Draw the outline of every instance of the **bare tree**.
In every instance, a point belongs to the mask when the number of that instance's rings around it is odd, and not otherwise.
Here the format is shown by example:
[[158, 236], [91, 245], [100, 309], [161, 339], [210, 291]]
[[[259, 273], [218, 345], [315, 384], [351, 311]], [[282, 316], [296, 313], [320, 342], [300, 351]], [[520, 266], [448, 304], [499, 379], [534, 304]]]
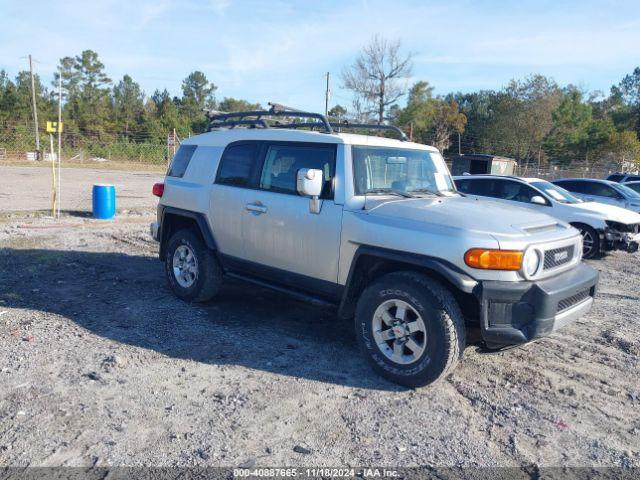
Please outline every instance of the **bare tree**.
[[400, 40], [391, 42], [376, 34], [369, 44], [362, 49], [354, 64], [344, 69], [342, 75], [344, 87], [355, 92], [357, 96], [363, 99], [365, 103], [371, 106], [370, 113], [375, 113], [380, 124], [384, 121], [386, 109], [395, 103], [406, 92], [406, 79], [410, 76], [412, 68], [412, 53], [402, 55], [400, 51], [401, 45]]

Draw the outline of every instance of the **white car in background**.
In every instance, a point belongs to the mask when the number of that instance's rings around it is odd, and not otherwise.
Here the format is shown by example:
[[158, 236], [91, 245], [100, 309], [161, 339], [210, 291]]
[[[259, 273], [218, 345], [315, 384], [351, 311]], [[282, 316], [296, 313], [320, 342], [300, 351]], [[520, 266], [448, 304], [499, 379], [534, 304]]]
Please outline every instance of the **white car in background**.
[[459, 191], [466, 194], [487, 197], [500, 202], [517, 203], [525, 207], [543, 212], [570, 224], [579, 230], [583, 237], [583, 258], [593, 258], [607, 250], [622, 249], [631, 252], [637, 251], [640, 240], [640, 215], [627, 209], [607, 204], [579, 199], [566, 190], [545, 180], [534, 178], [525, 178], [485, 175], [467, 175], [454, 178]]

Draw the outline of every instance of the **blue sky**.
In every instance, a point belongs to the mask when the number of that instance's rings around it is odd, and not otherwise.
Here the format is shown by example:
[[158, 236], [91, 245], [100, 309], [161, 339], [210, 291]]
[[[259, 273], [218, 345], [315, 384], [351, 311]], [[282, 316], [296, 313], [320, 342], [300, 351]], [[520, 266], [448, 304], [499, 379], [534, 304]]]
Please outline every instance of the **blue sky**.
[[405, 49], [414, 53], [413, 80], [428, 80], [439, 93], [500, 88], [510, 79], [538, 72], [552, 77], [561, 84], [575, 83], [586, 89], [606, 91], [640, 63], [640, 1], [444, 1], [363, 1], [151, 0], [59, 0], [55, 2], [0, 0], [0, 69], [6, 69], [12, 76], [28, 66], [24, 56], [31, 53], [37, 61], [36, 70], [48, 84], [60, 58], [89, 48], [98, 52], [111, 78], [118, 81], [127, 72], [150, 94], [157, 88], [168, 88], [172, 94], [179, 94], [182, 79], [192, 70], [202, 70], [219, 88], [217, 97], [231, 96], [260, 102], [275, 101], [304, 109], [322, 110], [324, 105], [324, 75], [328, 70], [333, 75], [331, 104], [350, 105], [350, 94], [340, 88], [339, 72], [354, 59], [360, 49], [376, 32], [390, 39], [400, 39]]

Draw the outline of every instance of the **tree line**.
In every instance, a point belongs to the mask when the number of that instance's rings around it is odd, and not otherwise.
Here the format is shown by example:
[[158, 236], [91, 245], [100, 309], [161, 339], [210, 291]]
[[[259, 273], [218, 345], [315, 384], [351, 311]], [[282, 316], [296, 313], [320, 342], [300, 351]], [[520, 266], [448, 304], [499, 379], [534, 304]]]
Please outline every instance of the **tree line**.
[[[341, 76], [342, 86], [353, 92], [354, 100], [350, 106], [334, 105], [329, 114], [333, 117], [369, 122], [390, 122], [400, 126], [416, 141], [431, 144], [448, 153], [488, 153], [512, 157], [520, 162], [561, 165], [640, 165], [640, 66], [624, 77], [606, 93], [585, 91], [574, 85], [561, 86], [543, 74], [513, 80], [501, 89], [435, 95], [433, 86], [423, 79], [409, 85], [412, 69], [412, 55], [403, 51], [400, 43], [376, 36], [362, 50], [351, 65], [345, 67]], [[147, 95], [129, 74], [117, 81], [110, 79], [96, 51], [86, 50], [77, 55], [60, 59], [53, 81], [46, 86], [37, 74], [33, 80], [41, 129], [45, 121], [57, 119], [58, 81], [63, 82], [63, 118], [67, 143], [75, 144], [116, 141], [131, 144], [150, 142], [162, 143], [173, 129], [182, 137], [204, 131], [207, 124], [204, 109], [227, 111], [258, 109], [261, 105], [229, 97], [217, 98], [218, 88], [202, 71], [193, 71], [182, 82], [181, 95], [172, 96], [165, 88]], [[13, 80], [5, 71], [0, 71], [0, 126], [5, 134], [12, 129], [27, 137], [33, 121], [30, 74], [21, 70]]]
[[[585, 91], [574, 85], [560, 86], [551, 78], [538, 74], [522, 79], [515, 79], [499, 90], [485, 90], [469, 93], [458, 92], [445, 95], [434, 95], [432, 86], [424, 79], [407, 86], [412, 70], [412, 53], [402, 53], [400, 41], [392, 42], [376, 35], [362, 50], [353, 64], [346, 67], [342, 73], [343, 84], [356, 95], [350, 112], [364, 121], [391, 122], [404, 128], [417, 141], [431, 144], [446, 152], [487, 153], [515, 158], [521, 163], [552, 164], [564, 167], [572, 165], [615, 168], [640, 167], [640, 66], [624, 77], [606, 93]], [[348, 116], [347, 109], [340, 106], [331, 113]], [[401, 106], [397, 101], [406, 95], [406, 106]]]

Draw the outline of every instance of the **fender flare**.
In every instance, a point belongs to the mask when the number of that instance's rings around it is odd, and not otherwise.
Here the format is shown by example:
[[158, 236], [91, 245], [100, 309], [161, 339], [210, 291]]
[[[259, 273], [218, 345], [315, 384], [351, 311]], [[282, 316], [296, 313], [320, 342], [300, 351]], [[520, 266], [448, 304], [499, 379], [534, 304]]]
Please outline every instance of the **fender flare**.
[[394, 261], [433, 271], [443, 277], [459, 290], [464, 293], [473, 294], [477, 289], [479, 282], [455, 265], [442, 259], [425, 255], [405, 252], [365, 245], [360, 245], [354, 254], [338, 311], [339, 316], [343, 318], [350, 316], [350, 312], [356, 300], [351, 293], [357, 288], [354, 281], [354, 277], [360, 257], [369, 256], [377, 259]]
[[204, 240], [207, 247], [214, 252], [218, 252], [217, 244], [214, 236], [203, 213], [190, 211], [172, 207], [164, 207], [163, 205], [160, 215], [160, 227], [159, 231], [160, 245], [160, 251], [159, 253], [161, 260], [164, 256], [164, 251], [167, 239], [169, 238], [165, 238], [165, 217], [168, 215], [177, 216], [187, 218], [194, 220]]

